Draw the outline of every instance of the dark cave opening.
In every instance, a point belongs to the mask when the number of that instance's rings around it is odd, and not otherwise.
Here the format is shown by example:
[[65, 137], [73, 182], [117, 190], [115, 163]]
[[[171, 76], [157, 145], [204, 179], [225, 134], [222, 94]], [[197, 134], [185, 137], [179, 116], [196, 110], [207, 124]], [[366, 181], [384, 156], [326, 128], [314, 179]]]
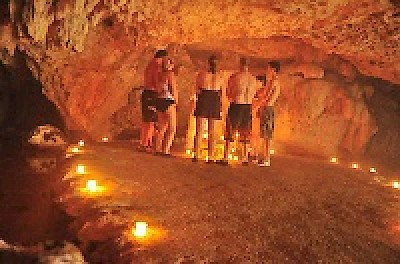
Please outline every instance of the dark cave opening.
[[18, 51], [17, 52], [12, 65], [0, 64], [0, 151], [10, 152], [19, 151], [29, 137], [30, 132], [40, 125], [49, 124], [58, 128], [62, 131], [65, 131], [65, 123], [58, 109], [42, 92], [42, 86], [40, 82], [34, 78], [25, 61], [25, 56], [22, 52]]

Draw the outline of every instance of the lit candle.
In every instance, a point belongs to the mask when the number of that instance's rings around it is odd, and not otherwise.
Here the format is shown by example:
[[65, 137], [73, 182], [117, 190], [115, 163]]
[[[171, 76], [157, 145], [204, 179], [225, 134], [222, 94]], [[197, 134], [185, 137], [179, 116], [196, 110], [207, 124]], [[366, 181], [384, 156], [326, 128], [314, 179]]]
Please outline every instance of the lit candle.
[[95, 180], [87, 180], [86, 187], [86, 189], [90, 192], [96, 192], [98, 188], [97, 189], [98, 185], [97, 187], [97, 181]]
[[205, 159], [205, 161], [209, 161], [209, 156], [206, 156]]
[[187, 149], [186, 152], [187, 155], [191, 155], [191, 150], [189, 149]]
[[276, 154], [275, 153], [275, 150], [274, 149], [270, 149], [269, 153], [272, 155]]
[[71, 150], [72, 153], [78, 153], [79, 152], [79, 148], [77, 147], [73, 147]]
[[234, 161], [238, 161], [239, 159], [239, 157], [238, 156], [234, 156]]
[[135, 228], [133, 233], [135, 237], [143, 238], [144, 237], [147, 235], [147, 229], [148, 225], [147, 222], [136, 222], [135, 224]]
[[240, 134], [239, 132], [236, 132], [235, 135], [236, 138], [239, 138]]
[[371, 167], [369, 171], [371, 172], [369, 173], [376, 173], [377, 172], [376, 168], [372, 167]]
[[224, 140], [224, 136], [220, 136], [220, 140]]
[[203, 139], [207, 139], [208, 138], [208, 134], [206, 133], [203, 134]]
[[357, 163], [352, 163], [351, 167], [354, 169], [358, 169], [359, 168], [359, 164]]
[[338, 162], [338, 158], [336, 157], [331, 157], [330, 162], [333, 163], [337, 163]]
[[233, 156], [232, 154], [228, 154], [228, 159], [231, 160], [232, 160]]
[[392, 188], [399, 189], [400, 189], [400, 183], [398, 181], [394, 181], [392, 185], [394, 187]]
[[109, 138], [107, 137], [103, 137], [102, 140], [104, 142], [108, 142], [109, 140]]
[[80, 140], [78, 143], [79, 146], [82, 147], [86, 144], [85, 143], [83, 140]]
[[85, 171], [85, 165], [79, 164], [76, 166], [76, 170], [77, 174], [85, 174], [86, 169]]

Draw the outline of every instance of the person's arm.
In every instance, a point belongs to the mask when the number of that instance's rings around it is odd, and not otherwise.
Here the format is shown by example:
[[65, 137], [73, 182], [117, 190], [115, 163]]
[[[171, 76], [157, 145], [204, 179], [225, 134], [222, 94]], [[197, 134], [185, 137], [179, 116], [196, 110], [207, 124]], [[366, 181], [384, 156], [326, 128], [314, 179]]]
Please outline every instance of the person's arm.
[[271, 96], [270, 100], [268, 102], [268, 106], [274, 106], [274, 105], [278, 98], [280, 94], [280, 84], [278, 80], [274, 80], [272, 84], [274, 86], [273, 93]]
[[232, 74], [234, 75], [231, 75], [228, 81], [228, 83], [226, 91], [226, 95], [228, 99], [229, 102], [232, 102], [233, 98], [233, 93], [236, 80], [236, 74]]
[[197, 75], [196, 79], [195, 94], [197, 95], [202, 88], [203, 84], [204, 74], [201, 72], [200, 71]]
[[178, 92], [176, 78], [173, 72], [172, 71], [169, 75], [169, 80], [171, 85], [173, 98], [174, 98], [176, 105], [178, 104]]

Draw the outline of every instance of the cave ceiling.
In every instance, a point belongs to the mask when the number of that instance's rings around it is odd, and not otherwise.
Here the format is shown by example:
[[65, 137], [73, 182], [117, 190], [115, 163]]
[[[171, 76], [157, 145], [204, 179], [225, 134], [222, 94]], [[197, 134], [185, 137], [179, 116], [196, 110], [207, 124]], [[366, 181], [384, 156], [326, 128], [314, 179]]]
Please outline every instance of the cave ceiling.
[[[304, 43], [321, 50], [326, 54], [336, 54], [353, 63], [362, 74], [378, 77], [399, 84], [399, 35], [400, 15], [397, 1], [349, 0], [333, 1], [325, 0], [305, 1], [281, 0], [277, 1], [241, 0], [208, 1], [198, 0], [185, 1], [177, 0], [148, 0], [144, 1], [114, 0], [61, 0], [57, 1], [41, 0], [16, 1], [9, 1], [10, 20], [3, 19], [1, 45], [11, 51], [17, 46], [39, 62], [46, 56], [52, 57], [56, 60], [65, 58], [88, 49], [115, 48], [116, 46], [125, 52], [133, 49], [140, 50], [150, 47], [158, 47], [174, 43], [189, 45], [191, 49], [200, 49], [232, 51], [245, 55], [264, 58], [277, 57], [276, 52], [280, 52], [282, 58], [288, 57], [290, 52], [295, 57], [302, 57], [298, 49], [293, 49], [291, 44], [287, 47], [280, 45], [283, 49], [269, 47], [271, 37], [280, 37], [293, 38], [297, 43]], [[109, 47], [105, 45], [90, 46], [88, 39], [92, 32], [113, 39], [113, 46]]]

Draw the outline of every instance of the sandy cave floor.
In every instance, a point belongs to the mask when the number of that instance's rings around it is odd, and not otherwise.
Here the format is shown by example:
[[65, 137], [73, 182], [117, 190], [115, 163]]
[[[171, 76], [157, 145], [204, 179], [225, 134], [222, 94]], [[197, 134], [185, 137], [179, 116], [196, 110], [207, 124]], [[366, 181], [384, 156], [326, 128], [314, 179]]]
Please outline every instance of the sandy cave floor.
[[[261, 168], [254, 165], [229, 167], [199, 162], [194, 164], [190, 159], [160, 157], [133, 151], [132, 143], [121, 142], [85, 146], [86, 154], [76, 156], [70, 161], [71, 169], [67, 180], [71, 186], [62, 196], [62, 202], [70, 214], [77, 218], [76, 222], [85, 223], [79, 233], [79, 239], [88, 245], [88, 241], [115, 240], [116, 250], [108, 253], [104, 243], [102, 254], [91, 248], [92, 253], [86, 253], [90, 261], [111, 261], [117, 263], [238, 263], [314, 263], [318, 261], [322, 263], [396, 263], [400, 257], [400, 190], [393, 189], [389, 182], [364, 171], [350, 169], [343, 165], [337, 165], [300, 157], [278, 155], [273, 157], [271, 168]], [[97, 179], [98, 184], [109, 188], [105, 193], [96, 195], [83, 194], [78, 189], [83, 187], [87, 179]], [[150, 238], [146, 240], [134, 239], [130, 231], [136, 221], [148, 221]], [[85, 164], [87, 174], [79, 177], [73, 173], [76, 164]], [[89, 207], [102, 213], [89, 216], [85, 212]]]

